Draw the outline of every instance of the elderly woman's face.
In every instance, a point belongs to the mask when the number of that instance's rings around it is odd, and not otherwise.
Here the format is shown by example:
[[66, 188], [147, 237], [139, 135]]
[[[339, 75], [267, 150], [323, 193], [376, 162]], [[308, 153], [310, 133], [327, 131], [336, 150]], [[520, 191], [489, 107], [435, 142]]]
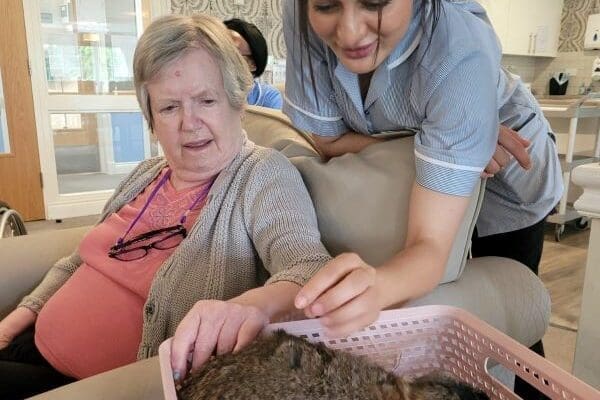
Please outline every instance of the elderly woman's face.
[[163, 149], [169, 165], [173, 171], [173, 177], [188, 184], [178, 186], [187, 186], [210, 178], [226, 167], [240, 151], [242, 142], [241, 111], [231, 107], [225, 91], [221, 72], [209, 53], [201, 47], [189, 51], [182, 57], [166, 65], [156, 77], [147, 83], [147, 87], [153, 118], [154, 131]]

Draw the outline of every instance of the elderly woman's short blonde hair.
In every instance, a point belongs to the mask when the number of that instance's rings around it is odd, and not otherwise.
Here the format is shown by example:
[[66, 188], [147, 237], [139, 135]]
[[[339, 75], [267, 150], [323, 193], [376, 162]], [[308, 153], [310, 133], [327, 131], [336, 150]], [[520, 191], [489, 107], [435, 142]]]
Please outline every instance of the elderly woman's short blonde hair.
[[140, 38], [135, 50], [133, 63], [134, 81], [138, 103], [152, 131], [153, 127], [153, 118], [146, 84], [158, 75], [163, 68], [173, 61], [178, 59], [191, 49], [203, 48], [211, 55], [222, 74], [225, 91], [230, 104], [234, 109], [241, 110], [245, 105], [248, 92], [252, 84], [252, 76], [245, 61], [235, 46], [225, 25], [220, 20], [207, 15], [200, 14], [192, 16], [168, 15], [157, 19], [150, 24]]

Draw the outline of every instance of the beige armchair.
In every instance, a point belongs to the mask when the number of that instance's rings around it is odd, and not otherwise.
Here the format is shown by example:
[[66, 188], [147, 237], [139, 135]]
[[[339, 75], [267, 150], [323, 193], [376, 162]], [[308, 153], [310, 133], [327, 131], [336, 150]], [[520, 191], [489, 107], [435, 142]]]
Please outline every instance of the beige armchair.
[[[360, 154], [343, 156], [324, 165], [305, 137], [294, 129], [280, 112], [251, 106], [245, 116], [244, 125], [249, 137], [257, 143], [275, 148], [285, 153], [301, 172], [313, 199], [318, 216], [324, 242], [332, 254], [350, 250], [358, 252], [375, 265], [400, 248], [405, 234], [406, 214], [405, 200], [415, 171], [411, 167], [412, 142], [395, 141], [372, 146]], [[460, 307], [469, 311], [527, 346], [536, 342], [544, 335], [550, 315], [550, 299], [543, 285], [525, 266], [507, 259], [492, 257], [467, 260], [468, 243], [481, 199], [482, 187], [474, 194], [470, 209], [455, 243], [444, 281], [433, 293], [414, 302], [413, 305], [444, 304]], [[4, 316], [16, 305], [20, 298], [31, 290], [54, 261], [72, 251], [88, 228], [77, 228], [0, 240], [0, 317]], [[77, 382], [36, 397], [42, 399], [158, 399], [163, 397], [157, 358], [152, 358]]]
[[[13, 309], [21, 298], [33, 289], [53, 263], [60, 258], [69, 254], [74, 250], [89, 227], [39, 233], [11, 238], [0, 239], [0, 309], [0, 319]], [[162, 399], [162, 386], [160, 382], [160, 373], [157, 359], [149, 359], [72, 384], [44, 394], [37, 397], [44, 399], [102, 399], [106, 398], [115, 399]]]

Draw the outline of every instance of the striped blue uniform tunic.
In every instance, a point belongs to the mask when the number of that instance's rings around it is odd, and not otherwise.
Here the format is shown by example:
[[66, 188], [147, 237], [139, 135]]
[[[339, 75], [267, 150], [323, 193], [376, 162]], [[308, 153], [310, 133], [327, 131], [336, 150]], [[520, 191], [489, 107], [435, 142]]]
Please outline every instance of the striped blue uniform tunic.
[[277, 109], [281, 109], [283, 101], [281, 93], [274, 87], [266, 83], [261, 82], [257, 79], [255, 79], [251, 88], [247, 96], [247, 104]]
[[[288, 55], [283, 109], [297, 128], [322, 136], [338, 136], [350, 131], [370, 135], [382, 132], [409, 129], [415, 131], [416, 180], [419, 185], [441, 193], [462, 196], [470, 195], [496, 148], [499, 123], [512, 128], [531, 141], [528, 151], [534, 166], [527, 172], [514, 160], [487, 182], [483, 205], [477, 223], [478, 235], [485, 236], [525, 228], [543, 219], [559, 201], [563, 190], [560, 166], [555, 146], [549, 135], [550, 128], [536, 101], [517, 76], [510, 74], [501, 67], [501, 48], [482, 6], [473, 1], [443, 1], [440, 19], [433, 34], [421, 26], [420, 0], [414, 0], [414, 15], [405, 35], [392, 52], [374, 71], [368, 92], [363, 102], [360, 90], [358, 76], [345, 68], [322, 40], [309, 28], [309, 48], [304, 50], [295, 10], [296, 2], [285, 0], [284, 5], [284, 34]], [[313, 84], [307, 51], [312, 64]]]

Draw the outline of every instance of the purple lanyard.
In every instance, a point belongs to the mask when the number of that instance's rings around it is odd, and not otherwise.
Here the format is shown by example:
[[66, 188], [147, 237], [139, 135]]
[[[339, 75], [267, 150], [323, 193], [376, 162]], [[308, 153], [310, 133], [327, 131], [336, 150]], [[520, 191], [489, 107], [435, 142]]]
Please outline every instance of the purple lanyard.
[[[159, 182], [153, 190], [141, 210], [130, 224], [128, 228], [123, 236], [118, 238], [117, 244], [122, 244], [125, 238], [129, 233], [142, 216], [145, 211], [158, 192], [171, 176], [171, 169], [168, 169], [163, 176]], [[184, 224], [186, 220], [188, 215], [195, 206], [201, 201], [205, 199], [213, 184], [216, 178], [213, 178], [207, 186], [203, 189], [192, 203], [190, 207], [184, 212], [180, 218], [179, 222], [180, 226]]]

